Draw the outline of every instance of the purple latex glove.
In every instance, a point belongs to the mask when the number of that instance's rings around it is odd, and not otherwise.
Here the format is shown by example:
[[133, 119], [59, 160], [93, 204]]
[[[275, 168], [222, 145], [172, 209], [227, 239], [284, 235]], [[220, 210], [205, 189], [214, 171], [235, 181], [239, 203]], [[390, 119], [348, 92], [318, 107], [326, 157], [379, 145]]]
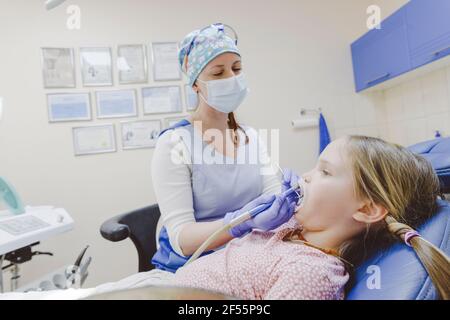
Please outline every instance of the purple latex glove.
[[227, 224], [233, 219], [261, 204], [267, 203], [273, 201], [271, 206], [251, 219], [244, 222], [230, 229], [229, 232], [233, 237], [240, 237], [255, 229], [260, 229], [265, 231], [274, 229], [286, 222], [292, 217], [295, 207], [295, 202], [289, 201], [285, 195], [281, 194], [276, 196], [272, 195], [263, 194], [246, 205], [242, 209], [232, 212], [226, 214], [224, 218], [224, 223]]

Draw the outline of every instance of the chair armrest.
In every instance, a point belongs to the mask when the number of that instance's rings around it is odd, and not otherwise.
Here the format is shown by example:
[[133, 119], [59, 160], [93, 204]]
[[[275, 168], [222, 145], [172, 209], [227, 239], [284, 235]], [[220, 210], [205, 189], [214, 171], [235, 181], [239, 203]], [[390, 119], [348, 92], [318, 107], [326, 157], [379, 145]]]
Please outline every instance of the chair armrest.
[[130, 228], [126, 225], [119, 222], [125, 214], [122, 214], [109, 219], [102, 224], [100, 230], [101, 235], [106, 239], [113, 242], [117, 242], [126, 239], [130, 236]]

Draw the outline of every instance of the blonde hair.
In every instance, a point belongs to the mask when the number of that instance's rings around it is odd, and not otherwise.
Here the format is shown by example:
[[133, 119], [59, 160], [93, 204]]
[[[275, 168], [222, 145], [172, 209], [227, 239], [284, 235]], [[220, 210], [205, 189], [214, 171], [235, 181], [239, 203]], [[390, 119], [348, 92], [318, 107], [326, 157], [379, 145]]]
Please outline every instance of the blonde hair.
[[[367, 226], [367, 231], [344, 243], [340, 248], [339, 252], [343, 259], [350, 261], [354, 265], [358, 265], [369, 256], [378, 250], [387, 248], [397, 241], [405, 242], [405, 235], [421, 225], [437, 211], [437, 198], [441, 196], [439, 180], [430, 163], [422, 157], [413, 153], [401, 146], [383, 141], [377, 138], [351, 135], [346, 137], [346, 154], [350, 160], [353, 173], [354, 191], [357, 199], [367, 199], [384, 207], [389, 212], [383, 221]], [[437, 290], [440, 297], [446, 300], [450, 299], [450, 260], [441, 250], [420, 236], [415, 236], [408, 241], [427, 271]]]

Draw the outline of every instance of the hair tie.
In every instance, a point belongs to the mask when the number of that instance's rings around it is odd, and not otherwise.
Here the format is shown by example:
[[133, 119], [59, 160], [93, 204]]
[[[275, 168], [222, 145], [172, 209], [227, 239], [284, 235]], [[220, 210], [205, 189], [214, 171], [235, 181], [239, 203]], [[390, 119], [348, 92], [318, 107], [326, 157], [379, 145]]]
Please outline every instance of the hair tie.
[[417, 231], [413, 230], [414, 231], [409, 231], [405, 233], [404, 238], [404, 243], [410, 247], [412, 247], [411, 243], [411, 239], [418, 236], [419, 237], [421, 236]]

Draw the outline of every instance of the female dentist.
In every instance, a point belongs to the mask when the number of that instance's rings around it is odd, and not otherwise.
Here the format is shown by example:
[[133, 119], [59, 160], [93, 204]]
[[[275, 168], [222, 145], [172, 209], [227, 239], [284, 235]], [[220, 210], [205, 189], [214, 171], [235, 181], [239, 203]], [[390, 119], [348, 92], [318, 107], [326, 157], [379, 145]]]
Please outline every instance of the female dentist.
[[[153, 186], [160, 211], [163, 225], [159, 237], [159, 247], [151, 262], [159, 269], [174, 272], [185, 263], [189, 258], [211, 234], [240, 214], [261, 204], [273, 201], [272, 206], [254, 218], [222, 234], [207, 249], [206, 255], [219, 248], [235, 237], [241, 237], [255, 228], [266, 230], [273, 229], [288, 221], [293, 214], [295, 203], [290, 199], [277, 194], [291, 187], [291, 182], [298, 181], [298, 176], [286, 169], [282, 184], [268, 156], [266, 147], [253, 128], [237, 124], [234, 112], [244, 99], [248, 91], [242, 68], [241, 56], [237, 47], [237, 36], [231, 27], [218, 23], [189, 33], [181, 43], [178, 57], [181, 68], [187, 76], [189, 84], [200, 98], [195, 113], [160, 134], [153, 154], [152, 167]], [[216, 160], [221, 157], [225, 161], [211, 163], [202, 158], [206, 154], [214, 154]], [[253, 164], [247, 159], [252, 150], [258, 150], [258, 160]], [[232, 30], [234, 34], [230, 37], [225, 28]], [[244, 159], [246, 163], [236, 163], [236, 159]], [[210, 141], [211, 131], [216, 139]]]

